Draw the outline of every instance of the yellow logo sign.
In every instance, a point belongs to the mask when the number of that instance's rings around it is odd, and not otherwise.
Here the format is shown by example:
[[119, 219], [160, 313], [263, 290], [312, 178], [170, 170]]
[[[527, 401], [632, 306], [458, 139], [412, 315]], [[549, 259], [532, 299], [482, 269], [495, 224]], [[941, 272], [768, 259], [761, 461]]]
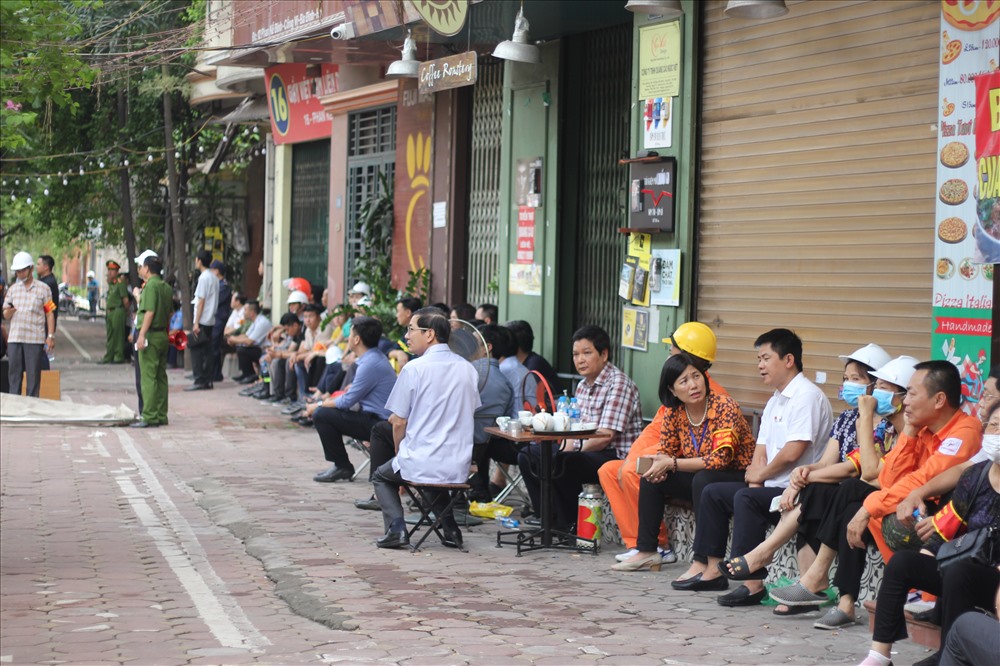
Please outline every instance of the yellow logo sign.
[[405, 223], [405, 238], [407, 253], [411, 271], [418, 271], [417, 260], [419, 260], [419, 268], [425, 268], [425, 262], [422, 256], [414, 257], [412, 242], [412, 226], [415, 209], [417, 204], [422, 197], [427, 194], [430, 184], [428, 176], [431, 162], [431, 136], [425, 137], [421, 132], [414, 137], [413, 133], [407, 136], [406, 160], [407, 174], [410, 179], [410, 185], [412, 193], [407, 209]]
[[450, 36], [454, 35], [461, 31], [464, 25], [468, 10], [468, 0], [413, 0], [412, 4], [418, 13], [428, 26], [441, 35]]

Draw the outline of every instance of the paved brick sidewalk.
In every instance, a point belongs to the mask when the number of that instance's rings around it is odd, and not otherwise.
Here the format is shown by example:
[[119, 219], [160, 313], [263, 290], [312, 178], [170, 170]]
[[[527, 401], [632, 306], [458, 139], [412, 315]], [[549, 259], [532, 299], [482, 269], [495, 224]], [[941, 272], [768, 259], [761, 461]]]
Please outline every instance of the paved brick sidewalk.
[[[381, 515], [353, 508], [352, 500], [370, 494], [368, 483], [317, 484], [310, 477], [325, 466], [315, 432], [290, 425], [276, 408], [239, 397], [228, 381], [211, 393], [184, 393], [182, 372], [172, 373], [170, 427], [140, 431], [118, 428], [3, 426], [0, 438], [2, 597], [0, 601], [0, 663], [108, 663], [165, 664], [253, 663], [558, 664], [576, 661], [604, 664], [854, 664], [865, 654], [870, 637], [865, 624], [834, 633], [812, 629], [814, 617], [776, 618], [767, 608], [725, 609], [715, 604], [715, 594], [680, 593], [669, 589], [669, 580], [685, 568], [680, 563], [657, 573], [622, 574], [609, 571], [613, 554], [534, 553], [517, 558], [512, 547], [495, 548], [495, 529], [487, 524], [465, 530], [468, 554], [430, 544], [420, 553], [378, 550], [372, 543], [381, 533]], [[79, 403], [132, 402], [129, 369], [82, 364], [64, 368], [64, 397]], [[911, 663], [927, 654], [921, 647], [902, 642], [895, 663]]]

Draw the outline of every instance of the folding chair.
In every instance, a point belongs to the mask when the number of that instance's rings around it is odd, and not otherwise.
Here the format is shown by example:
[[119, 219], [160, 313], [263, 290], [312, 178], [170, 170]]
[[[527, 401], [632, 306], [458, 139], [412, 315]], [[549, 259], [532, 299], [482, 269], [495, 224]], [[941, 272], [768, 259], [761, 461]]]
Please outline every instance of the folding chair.
[[356, 470], [351, 478], [351, 482], [357, 479], [370, 465], [370, 451], [367, 443], [352, 438], [347, 441], [347, 444], [358, 450], [364, 455], [365, 459], [363, 463], [355, 468]]
[[[498, 503], [502, 503], [512, 494], [516, 493], [525, 504], [530, 504], [530, 498], [523, 484], [523, 480], [520, 468], [516, 465], [511, 465], [507, 467], [496, 462], [497, 467], [505, 478], [507, 483], [500, 493], [492, 500]], [[514, 467], [516, 471], [512, 473], [509, 471], [510, 467]]]
[[[415, 483], [404, 480], [402, 486], [422, 515], [408, 532], [408, 536], [411, 540], [418, 529], [426, 525], [430, 527], [420, 538], [416, 543], [411, 544], [410, 548], [412, 552], [416, 552], [432, 532], [436, 534], [443, 544], [445, 537], [441, 530], [443, 517], [453, 512], [454, 508], [460, 499], [465, 500], [467, 491], [472, 487], [467, 483], [447, 484], [429, 484]], [[439, 512], [434, 511], [432, 499], [432, 493], [446, 491], [451, 495], [444, 509]], [[463, 552], [468, 552], [464, 546], [458, 548]]]

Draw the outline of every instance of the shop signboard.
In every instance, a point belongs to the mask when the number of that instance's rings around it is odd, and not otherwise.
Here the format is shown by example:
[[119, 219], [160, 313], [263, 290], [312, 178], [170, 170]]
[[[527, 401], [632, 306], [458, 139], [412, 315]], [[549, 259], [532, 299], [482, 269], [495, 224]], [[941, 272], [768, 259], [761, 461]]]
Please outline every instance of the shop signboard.
[[948, 360], [958, 367], [962, 380], [962, 391], [970, 411], [975, 411], [990, 364], [989, 354], [992, 331], [993, 262], [1000, 258], [992, 256], [990, 234], [984, 231], [980, 210], [989, 203], [982, 198], [993, 192], [981, 178], [979, 156], [986, 147], [977, 147], [977, 133], [992, 122], [989, 105], [977, 101], [977, 80], [986, 78], [1000, 60], [998, 29], [1000, 25], [1000, 3], [966, 3], [944, 0], [942, 4], [940, 54], [936, 216], [935, 221], [935, 259], [933, 267], [933, 313], [931, 358]]
[[413, 7], [428, 26], [437, 33], [446, 36], [452, 36], [461, 31], [464, 26], [468, 10], [468, 0], [412, 0]]
[[456, 55], [428, 61], [420, 63], [418, 79], [420, 94], [426, 94], [471, 85], [477, 81], [477, 54], [474, 50]]
[[275, 65], [265, 70], [265, 82], [273, 136], [275, 144], [297, 143], [316, 140], [330, 137], [332, 129], [332, 117], [319, 101], [320, 97], [332, 94], [339, 90], [339, 80], [338, 66], [334, 64], [309, 65], [302, 63]]
[[679, 22], [673, 21], [651, 26], [640, 27], [638, 99], [643, 102], [648, 99], [674, 97], [679, 95], [680, 85], [680, 55], [681, 51]]
[[397, 106], [396, 145], [396, 169], [394, 183], [394, 220], [392, 254], [392, 281], [395, 286], [406, 286], [411, 273], [429, 267], [431, 229], [436, 219], [446, 220], [447, 202], [431, 202], [434, 102], [433, 96], [419, 93], [415, 79], [402, 79], [400, 86]]

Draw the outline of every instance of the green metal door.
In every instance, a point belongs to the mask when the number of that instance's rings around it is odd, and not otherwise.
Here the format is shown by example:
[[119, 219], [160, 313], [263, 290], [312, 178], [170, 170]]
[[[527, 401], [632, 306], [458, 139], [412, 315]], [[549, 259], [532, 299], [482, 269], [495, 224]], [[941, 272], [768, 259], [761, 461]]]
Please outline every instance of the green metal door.
[[357, 258], [370, 252], [364, 244], [360, 227], [360, 210], [368, 199], [381, 194], [380, 173], [386, 176], [390, 194], [393, 190], [396, 143], [396, 106], [390, 106], [349, 114], [348, 172], [346, 238], [344, 275], [345, 285], [353, 285], [357, 277], [354, 271]]
[[498, 274], [500, 195], [503, 83], [503, 61], [485, 58], [478, 70], [478, 79], [473, 91], [471, 150], [467, 280], [465, 285], [466, 301], [476, 305], [488, 302], [496, 302], [497, 294], [489, 292], [488, 285]]
[[629, 23], [569, 37], [565, 40], [565, 98], [562, 140], [565, 158], [561, 191], [562, 211], [560, 217], [563, 251], [560, 256], [562, 340], [568, 340], [576, 328], [586, 324], [597, 324], [609, 333], [615, 347], [621, 340], [621, 302], [617, 294], [618, 283], [625, 245], [619, 228], [625, 226], [627, 198], [627, 169], [617, 163], [628, 153], [632, 47], [632, 28]]
[[329, 139], [300, 144], [293, 146], [291, 225], [290, 266], [290, 276], [306, 278], [312, 284], [323, 285], [327, 283], [329, 199], [330, 143]]

